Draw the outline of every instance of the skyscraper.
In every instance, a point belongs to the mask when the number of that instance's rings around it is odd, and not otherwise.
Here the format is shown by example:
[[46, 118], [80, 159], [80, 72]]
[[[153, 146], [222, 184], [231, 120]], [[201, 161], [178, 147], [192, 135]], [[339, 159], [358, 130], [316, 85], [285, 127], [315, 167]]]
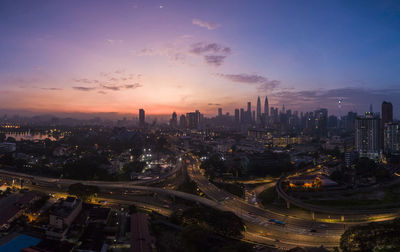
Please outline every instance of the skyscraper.
[[235, 123], [238, 124], [239, 124], [240, 120], [240, 113], [239, 109], [235, 109]]
[[328, 113], [327, 109], [322, 108], [320, 109], [315, 111], [315, 125], [316, 133], [320, 136], [325, 136], [327, 132], [327, 123]]
[[264, 106], [264, 110], [265, 118], [264, 116], [265, 122], [265, 124], [268, 125], [269, 117], [269, 108], [268, 99], [266, 95], [265, 100]]
[[257, 123], [261, 123], [261, 103], [259, 95], [257, 100], [256, 115], [256, 121]]
[[252, 115], [251, 106], [251, 102], [248, 102], [247, 105], [246, 119], [246, 123], [252, 123]]
[[245, 112], [243, 108], [241, 108], [240, 111], [240, 123], [244, 123], [245, 121], [245, 116], [246, 118], [245, 113]]
[[357, 152], [359, 153], [360, 157], [367, 157], [373, 159], [379, 158], [380, 143], [379, 138], [380, 140], [380, 120], [379, 116], [373, 114], [373, 113], [368, 112], [363, 116], [358, 116], [355, 121], [355, 147]]
[[381, 140], [382, 138], [381, 144], [381, 148], [385, 147], [384, 146], [384, 138], [384, 134], [385, 124], [389, 123], [393, 121], [393, 108], [392, 103], [384, 101], [383, 100], [381, 107], [381, 113], [382, 117], [381, 122]]
[[222, 108], [218, 108], [218, 117], [222, 117]]
[[179, 124], [180, 128], [185, 128], [187, 127], [186, 116], [182, 114], [180, 117]]
[[173, 127], [177, 127], [178, 122], [177, 120], [177, 116], [176, 112], [173, 112], [172, 115], [170, 122], [170, 126]]
[[145, 113], [144, 109], [139, 109], [139, 126], [143, 127], [144, 125], [145, 127]]
[[385, 153], [390, 154], [400, 154], [400, 123], [397, 123], [389, 122], [384, 125], [384, 142], [384, 149]]

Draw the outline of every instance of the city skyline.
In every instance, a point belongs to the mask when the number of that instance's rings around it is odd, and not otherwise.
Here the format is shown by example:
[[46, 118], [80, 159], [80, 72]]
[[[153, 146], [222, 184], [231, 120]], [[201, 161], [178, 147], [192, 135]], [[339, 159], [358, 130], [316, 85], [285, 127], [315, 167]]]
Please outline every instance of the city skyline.
[[[399, 107], [400, 94], [397, 61], [400, 52], [396, 43], [400, 35], [397, 29], [400, 19], [397, 14], [399, 5], [394, 2], [363, 2], [361, 9], [356, 2], [349, 3], [308, 1], [303, 3], [257, 2], [250, 6], [242, 2], [221, 1], [202, 4], [179, 1], [122, 1], [114, 2], [98, 1], [50, 3], [46, 1], [25, 1], [17, 2], [5, 1], [0, 4], [0, 13], [4, 21], [0, 26], [5, 35], [0, 44], [0, 97], [2, 101], [2, 109], [12, 111], [33, 111], [37, 113], [110, 113], [131, 114], [143, 107], [151, 115], [168, 115], [175, 111], [179, 114], [198, 109], [207, 115], [215, 115], [219, 106], [233, 114], [235, 108], [241, 108], [248, 100], [255, 104], [257, 96], [268, 96], [270, 107], [280, 107], [284, 104], [293, 110], [312, 111], [320, 107], [327, 108], [331, 114], [338, 115], [337, 100], [343, 99], [342, 114], [352, 111], [363, 113], [370, 104], [379, 109], [382, 100], [390, 100], [395, 108]], [[399, 110], [394, 109], [394, 115], [398, 118]], [[313, 12], [307, 9], [313, 5]]]

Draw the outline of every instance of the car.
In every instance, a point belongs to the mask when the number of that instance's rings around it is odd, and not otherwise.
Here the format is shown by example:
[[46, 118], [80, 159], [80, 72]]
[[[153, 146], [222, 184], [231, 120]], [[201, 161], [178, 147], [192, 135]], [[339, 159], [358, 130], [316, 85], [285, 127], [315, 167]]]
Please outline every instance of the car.
[[318, 232], [314, 229], [310, 229], [309, 232], [315, 233]]
[[318, 225], [321, 227], [327, 227], [327, 225], [323, 224]]
[[281, 240], [277, 239], [275, 239], [275, 242], [279, 242], [280, 244]]

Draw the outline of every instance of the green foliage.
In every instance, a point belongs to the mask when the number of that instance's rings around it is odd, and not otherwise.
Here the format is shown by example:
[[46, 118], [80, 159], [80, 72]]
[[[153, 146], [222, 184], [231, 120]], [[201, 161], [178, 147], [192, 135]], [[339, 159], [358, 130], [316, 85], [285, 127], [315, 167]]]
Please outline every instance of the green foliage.
[[47, 195], [40, 198], [40, 199], [35, 201], [31, 206], [30, 209], [34, 212], [36, 212], [40, 210], [46, 203], [49, 199], [50, 197]]
[[365, 157], [362, 157], [356, 162], [355, 167], [357, 174], [368, 175], [373, 174], [376, 170], [378, 166], [376, 166], [378, 165], [374, 162], [375, 161]]
[[0, 142], [3, 142], [6, 138], [6, 137], [5, 133], [0, 133]]
[[204, 161], [202, 163], [200, 167], [200, 168], [205, 170], [205, 174], [212, 180], [220, 174], [224, 173], [225, 171], [225, 167], [224, 162], [219, 155], [215, 154], [214, 154]]
[[239, 197], [244, 197], [245, 193], [244, 187], [243, 184], [237, 183], [221, 183], [213, 182], [216, 186], [224, 190], [229, 192], [230, 193]]
[[275, 200], [276, 196], [276, 191], [274, 186], [265, 190], [258, 195], [258, 199], [261, 201], [262, 205], [266, 207], [271, 204]]
[[182, 184], [181, 183], [177, 189], [178, 190], [186, 193], [195, 194], [193, 195], [198, 195], [197, 188], [197, 186], [195, 182], [190, 180], [185, 180]]
[[137, 207], [135, 206], [137, 205], [132, 204], [131, 206], [130, 204], [128, 211], [129, 209], [129, 214], [137, 213], [138, 211]]
[[201, 252], [207, 251], [216, 252], [248, 252], [252, 251], [252, 247], [248, 244], [236, 241], [227, 240], [206, 229], [199, 225], [191, 224], [184, 228], [181, 234], [181, 243], [184, 251]]
[[260, 177], [264, 177], [268, 175], [273, 176], [279, 176], [284, 173], [289, 172], [294, 170], [294, 166], [291, 164], [289, 155], [285, 153], [276, 153], [267, 151], [263, 153], [255, 155], [249, 157], [250, 162], [249, 167], [249, 175]]
[[63, 170], [64, 178], [76, 179], [85, 180], [106, 180], [110, 179], [109, 173], [105, 169], [100, 166], [103, 164], [108, 164], [108, 160], [102, 156], [96, 155], [94, 156], [88, 156], [81, 159], [75, 161], [71, 161], [66, 164]]
[[77, 197], [83, 201], [86, 201], [96, 194], [100, 191], [98, 187], [97, 186], [85, 185], [81, 184], [83, 183], [74, 183], [76, 184], [71, 184], [68, 189], [68, 194], [73, 195]]
[[345, 252], [357, 252], [380, 251], [399, 251], [398, 248], [400, 248], [400, 219], [396, 219], [392, 222], [378, 223], [371, 223], [367, 225], [363, 226], [354, 226], [349, 228], [345, 232], [341, 237], [340, 244], [340, 248]]
[[225, 236], [241, 238], [242, 236], [241, 232], [244, 231], [244, 225], [240, 218], [234, 214], [230, 212], [216, 210], [212, 208], [208, 208], [202, 206], [198, 207], [194, 207], [184, 211], [182, 214], [182, 222], [186, 224], [194, 224], [199, 225], [210, 231], [218, 233]]

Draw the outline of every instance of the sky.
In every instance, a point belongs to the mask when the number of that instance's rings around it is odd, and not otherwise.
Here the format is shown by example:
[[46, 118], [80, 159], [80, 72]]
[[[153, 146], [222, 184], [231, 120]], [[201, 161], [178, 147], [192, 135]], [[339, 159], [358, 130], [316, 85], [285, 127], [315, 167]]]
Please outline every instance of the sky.
[[263, 100], [266, 95], [271, 106], [301, 111], [310, 111], [320, 108], [328, 108], [330, 114], [338, 114], [337, 100], [343, 99], [342, 113], [352, 110], [361, 113], [367, 111], [371, 103], [377, 113], [383, 100], [393, 102], [395, 118], [400, 116], [400, 1], [322, 1], [282, 0], [238, 1], [234, 0], [202, 1], [145, 0], [141, 1], [107, 0], [1, 0], [0, 8], [0, 109], [17, 111], [85, 113], [117, 112], [137, 114], [138, 108], [144, 108], [147, 114], [170, 114], [175, 110], [178, 114], [198, 109], [208, 115], [217, 114], [217, 107], [222, 107], [224, 112], [232, 113], [235, 108], [245, 108], [248, 100], [255, 104], [258, 95]]

